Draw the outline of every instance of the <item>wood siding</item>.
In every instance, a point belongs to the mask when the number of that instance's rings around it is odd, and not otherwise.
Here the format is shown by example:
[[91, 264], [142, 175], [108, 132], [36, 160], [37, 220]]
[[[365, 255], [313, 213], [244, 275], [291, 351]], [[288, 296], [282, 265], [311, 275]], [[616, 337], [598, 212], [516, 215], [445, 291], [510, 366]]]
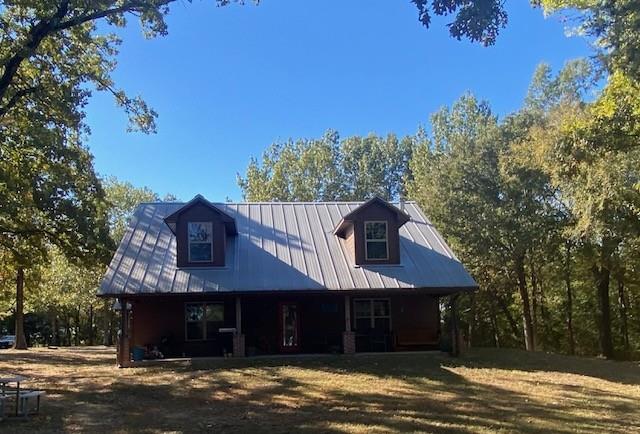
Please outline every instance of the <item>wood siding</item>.
[[[177, 258], [177, 267], [220, 267], [225, 265], [226, 229], [220, 214], [208, 207], [200, 203], [196, 203], [179, 215], [176, 224]], [[213, 232], [213, 262], [189, 262], [187, 233], [188, 227], [188, 222], [212, 222]]]
[[[352, 329], [356, 334], [356, 350], [360, 352], [375, 351], [416, 350], [438, 348], [440, 338], [440, 316], [438, 296], [423, 294], [397, 294], [386, 292], [374, 292], [351, 296], [351, 319]], [[360, 299], [384, 299], [389, 300], [391, 317], [390, 328], [388, 332], [358, 330], [356, 326], [356, 318], [354, 312], [354, 301]]]
[[[336, 353], [342, 351], [342, 334], [345, 330], [345, 294], [288, 294], [267, 294], [241, 295], [242, 325], [247, 355], [276, 354], [280, 352], [280, 337], [278, 304], [284, 302], [298, 303], [299, 312], [300, 353]], [[198, 341], [187, 341], [185, 337], [185, 304], [193, 302], [224, 302], [224, 327], [235, 328], [235, 294], [222, 295], [212, 294], [207, 296], [166, 296], [148, 297], [132, 300], [132, 346], [158, 346], [166, 357], [222, 356], [223, 351], [230, 352], [232, 347], [231, 334], [224, 333]], [[357, 333], [353, 311], [353, 300], [360, 298], [385, 298], [390, 300], [391, 326], [385, 351], [433, 348], [438, 345], [440, 334], [440, 320], [437, 296], [422, 294], [401, 294], [390, 292], [348, 293], [351, 299], [349, 304], [352, 328]], [[361, 346], [360, 351], [382, 350]]]
[[[390, 209], [378, 203], [373, 203], [368, 206], [361, 209], [354, 216], [353, 224], [354, 244], [354, 260], [355, 264], [360, 265], [388, 264], [400, 264], [400, 248], [399, 227], [398, 214]], [[382, 260], [367, 260], [365, 252], [365, 221], [387, 221], [388, 253], [388, 259]]]
[[162, 297], [141, 299], [133, 301], [132, 330], [132, 346], [158, 346], [166, 357], [176, 357], [221, 356], [224, 351], [231, 352], [231, 334], [218, 334], [205, 340], [187, 341], [185, 327], [185, 303], [214, 302], [224, 302], [224, 323], [220, 327], [235, 327], [235, 307], [234, 298], [229, 296], [212, 296], [207, 298], [197, 297]]
[[346, 248], [348, 259], [351, 264], [355, 264], [356, 262], [355, 236], [352, 224], [345, 232], [344, 244]]
[[334, 295], [313, 295], [291, 294], [289, 295], [257, 296], [244, 296], [242, 302], [242, 324], [247, 355], [276, 354], [280, 352], [280, 327], [278, 307], [278, 303], [298, 303], [299, 313], [300, 353], [336, 353], [341, 352], [342, 336], [345, 326], [344, 317], [344, 297], [338, 294]]

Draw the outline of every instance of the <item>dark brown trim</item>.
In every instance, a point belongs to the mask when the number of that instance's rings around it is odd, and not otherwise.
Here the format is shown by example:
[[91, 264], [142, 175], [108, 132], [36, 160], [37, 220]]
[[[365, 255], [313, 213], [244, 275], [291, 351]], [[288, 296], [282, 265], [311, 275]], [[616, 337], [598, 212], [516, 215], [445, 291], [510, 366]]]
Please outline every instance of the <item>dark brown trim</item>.
[[171, 227], [168, 223], [176, 223], [178, 220], [181, 214], [197, 204], [201, 204], [208, 208], [219, 215], [221, 221], [225, 224], [226, 230], [228, 235], [237, 235], [237, 230], [234, 218], [220, 209], [213, 203], [204, 198], [202, 195], [198, 194], [191, 200], [183, 204], [184, 205], [168, 216], [164, 218], [165, 222], [176, 236], [176, 230]]
[[329, 294], [336, 294], [351, 295], [389, 293], [399, 294], [408, 293], [406, 294], [417, 293], [438, 296], [477, 291], [479, 286], [470, 286], [468, 287], [440, 287], [406, 288], [382, 288], [360, 289], [351, 289], [335, 290], [323, 289], [271, 290], [249, 291], [221, 291], [217, 292], [185, 293], [150, 293], [128, 294], [99, 294], [98, 297], [103, 298], [113, 298], [126, 297], [130, 299], [149, 297], [168, 296], [196, 296], [209, 297], [213, 295], [225, 296], [244, 295], [261, 295], [296, 294], [305, 293], [310, 295]]
[[[224, 301], [214, 300], [216, 301], [208, 300], [204, 300], [200, 301], [183, 301], [183, 314], [184, 336], [184, 342], [201, 342], [212, 341], [217, 338], [218, 333], [216, 331], [216, 338], [210, 338], [207, 334], [207, 327], [206, 310], [208, 305], [213, 304], [218, 304], [222, 305], [223, 309], [223, 319], [222, 324], [224, 324], [225, 309], [225, 305]], [[189, 339], [187, 335], [187, 327], [188, 323], [193, 321], [188, 321], [186, 315], [186, 308], [188, 304], [200, 305], [204, 305], [203, 318], [200, 322], [203, 324], [203, 339]]]
[[[301, 340], [300, 323], [300, 307], [298, 302], [284, 301], [280, 301], [277, 308], [278, 322], [278, 344], [280, 352], [285, 353], [294, 353], [299, 352], [301, 345], [300, 338]], [[296, 321], [295, 328], [296, 338], [296, 342], [295, 346], [288, 347], [283, 344], [284, 331], [283, 314], [283, 307], [286, 305], [294, 305], [296, 308]]]
[[[375, 326], [375, 318], [389, 318], [389, 331], [393, 331], [392, 306], [392, 301], [390, 297], [382, 295], [377, 297], [375, 296], [361, 296], [351, 297], [351, 301], [353, 308], [353, 325], [352, 329], [358, 333], [357, 324], [357, 320], [359, 319], [356, 313], [355, 305], [357, 301], [369, 301], [371, 310], [369, 318], [371, 319], [371, 328], [373, 329]], [[387, 301], [389, 313], [388, 316], [375, 316], [373, 307], [374, 301]]]
[[374, 196], [343, 217], [333, 231], [333, 234], [343, 238], [343, 232], [346, 227], [356, 219], [358, 214], [364, 209], [375, 203], [380, 204], [397, 214], [398, 217], [399, 227], [411, 219], [410, 215], [378, 196]]

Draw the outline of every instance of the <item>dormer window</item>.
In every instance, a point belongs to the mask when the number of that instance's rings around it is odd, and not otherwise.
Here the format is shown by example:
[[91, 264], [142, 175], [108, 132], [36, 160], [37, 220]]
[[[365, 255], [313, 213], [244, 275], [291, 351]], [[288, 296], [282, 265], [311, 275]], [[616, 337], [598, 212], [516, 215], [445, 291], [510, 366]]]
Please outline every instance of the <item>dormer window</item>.
[[334, 234], [341, 239], [347, 255], [355, 266], [361, 266], [389, 264], [401, 264], [400, 251], [400, 228], [412, 218], [407, 213], [378, 197], [374, 197], [344, 215], [334, 230]]
[[181, 267], [224, 267], [226, 258], [227, 237], [237, 235], [237, 230], [234, 218], [223, 210], [221, 205], [217, 206], [198, 194], [190, 201], [177, 209], [164, 220], [176, 238], [176, 266]]
[[189, 262], [212, 262], [213, 258], [213, 229], [212, 222], [188, 222], [188, 257]]
[[366, 260], [385, 260], [389, 259], [388, 238], [388, 228], [387, 221], [365, 221], [364, 227], [365, 235], [365, 254]]

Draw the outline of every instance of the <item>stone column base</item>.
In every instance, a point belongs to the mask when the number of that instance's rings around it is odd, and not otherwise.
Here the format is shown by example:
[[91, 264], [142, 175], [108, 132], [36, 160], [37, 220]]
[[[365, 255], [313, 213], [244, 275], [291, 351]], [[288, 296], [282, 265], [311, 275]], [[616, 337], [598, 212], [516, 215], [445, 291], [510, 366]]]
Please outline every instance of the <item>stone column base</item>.
[[344, 331], [342, 336], [343, 338], [343, 353], [346, 354], [351, 354], [355, 353], [356, 346], [355, 343], [355, 333], [353, 332], [348, 332]]
[[234, 334], [233, 337], [233, 356], [236, 357], [245, 357], [245, 338], [244, 334]]

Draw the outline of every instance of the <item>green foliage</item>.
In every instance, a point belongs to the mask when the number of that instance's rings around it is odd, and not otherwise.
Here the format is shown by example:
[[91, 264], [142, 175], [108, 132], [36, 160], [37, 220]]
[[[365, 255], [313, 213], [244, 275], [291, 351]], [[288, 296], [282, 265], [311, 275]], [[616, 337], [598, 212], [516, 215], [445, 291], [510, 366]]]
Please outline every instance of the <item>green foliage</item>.
[[477, 280], [481, 289], [472, 297], [462, 299], [463, 322], [473, 345], [518, 346], [571, 353], [615, 355], [627, 357], [640, 349], [640, 281], [637, 268], [640, 250], [640, 182], [638, 146], [639, 89], [636, 82], [621, 74], [613, 74], [595, 101], [589, 102], [595, 81], [594, 70], [586, 60], [571, 61], [556, 75], [544, 64], [536, 71], [522, 109], [500, 120], [492, 113], [488, 103], [467, 95], [432, 116], [428, 132], [421, 128], [414, 137], [353, 137], [341, 140], [331, 131], [321, 139], [291, 141], [268, 148], [260, 162], [253, 159], [245, 176], [238, 179], [248, 200], [355, 200], [377, 194], [393, 199], [406, 192], [411, 199], [417, 200]]
[[3, 138], [0, 162], [0, 203], [4, 204], [0, 217], [0, 247], [7, 250], [12, 256], [12, 261], [22, 267], [26, 267], [45, 258], [49, 245], [55, 245], [71, 258], [82, 262], [107, 261], [113, 246], [108, 236], [107, 219], [107, 206], [102, 188], [93, 168], [92, 157], [73, 134], [67, 134], [63, 131], [47, 129], [31, 124], [25, 119], [15, 130], [12, 125], [2, 128], [3, 132], [9, 132]]
[[448, 24], [450, 35], [459, 40], [463, 37], [475, 42], [480, 42], [486, 46], [494, 44], [500, 30], [507, 25], [507, 14], [504, 7], [504, 2], [497, 0], [476, 1], [460, 0], [435, 0], [430, 3], [426, 0], [411, 0], [418, 9], [420, 22], [428, 28], [431, 22], [431, 13], [442, 16], [455, 14], [455, 19]]
[[407, 169], [413, 146], [411, 138], [399, 140], [393, 134], [384, 138], [373, 135], [365, 137], [351, 137], [341, 141], [337, 133], [329, 130], [321, 139], [303, 139], [274, 144], [265, 151], [260, 162], [252, 158], [244, 178], [238, 175], [238, 182], [245, 198], [250, 201], [269, 201], [359, 200], [376, 195], [389, 199], [397, 198], [403, 193], [403, 179], [408, 173]]
[[555, 13], [560, 11], [573, 16], [568, 22], [579, 22], [576, 31], [594, 40], [594, 45], [605, 67], [611, 72], [619, 70], [636, 80], [640, 80], [640, 13], [638, 13], [640, 2], [636, 0], [597, 1], [593, 0], [535, 0], [533, 4], [540, 4], [547, 14]]
[[[105, 264], [96, 251], [89, 251], [81, 262], [53, 242], [46, 242], [41, 247], [41, 255], [31, 258], [26, 275], [25, 290], [25, 313], [46, 326], [31, 331], [29, 338], [30, 344], [70, 344], [102, 342], [101, 336], [114, 337], [115, 318], [109, 301], [99, 300], [96, 295], [98, 286], [105, 270]], [[160, 201], [159, 196], [146, 187], [139, 188], [111, 177], [105, 182], [103, 204], [105, 211], [101, 218], [106, 232], [101, 236], [107, 238], [103, 247], [106, 261], [111, 257], [115, 244], [119, 242], [136, 207], [142, 201]], [[0, 320], [13, 317], [15, 313], [15, 281], [17, 267], [22, 264], [15, 261], [9, 250], [0, 249]], [[175, 196], [167, 195], [164, 200], [175, 200]], [[25, 245], [35, 241], [26, 240]]]
[[[129, 117], [130, 128], [148, 132], [154, 132], [156, 113], [138, 96], [132, 97], [116, 87], [111, 74], [116, 65], [117, 48], [121, 41], [114, 33], [101, 33], [100, 30], [123, 27], [127, 24], [128, 18], [137, 18], [145, 36], [150, 38], [167, 33], [166, 15], [173, 0], [111, 0], [96, 2], [82, 2], [65, 0], [53, 1], [23, 1], [3, 2], [0, 11], [0, 63], [2, 70], [0, 77], [0, 121], [10, 114], [28, 114], [32, 119], [39, 118], [75, 129], [81, 122], [86, 104], [92, 89], [110, 92]], [[217, 0], [218, 5], [228, 4], [230, 0]]]
[[[128, 225], [129, 220], [133, 214], [137, 205], [143, 202], [151, 202], [160, 201], [159, 195], [146, 187], [138, 188], [134, 187], [131, 183], [120, 181], [114, 177], [109, 177], [105, 183], [106, 199], [109, 204], [108, 216], [109, 222], [109, 230], [111, 238], [115, 243], [119, 243], [124, 235]], [[173, 199], [172, 195], [166, 199]]]
[[637, 232], [638, 227], [635, 223], [640, 215], [640, 188], [639, 179], [640, 148], [637, 143], [640, 136], [640, 88], [636, 82], [618, 73], [611, 76], [607, 85], [598, 100], [589, 105], [562, 105], [550, 113], [548, 123], [535, 130], [533, 136], [537, 146], [536, 153], [538, 160], [552, 176], [554, 183], [561, 187], [567, 200], [572, 203], [573, 216], [576, 220], [575, 236], [599, 240], [607, 237], [621, 239]]

